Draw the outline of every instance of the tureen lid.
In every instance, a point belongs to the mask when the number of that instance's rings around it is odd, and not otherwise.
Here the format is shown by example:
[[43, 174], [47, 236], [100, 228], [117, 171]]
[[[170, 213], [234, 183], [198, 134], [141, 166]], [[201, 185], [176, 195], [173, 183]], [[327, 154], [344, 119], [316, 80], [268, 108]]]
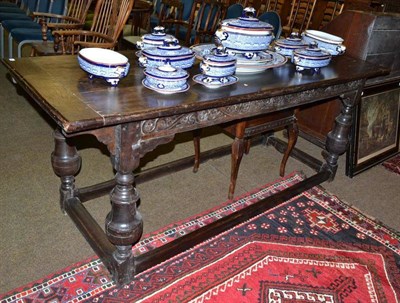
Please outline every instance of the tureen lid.
[[312, 59], [327, 59], [331, 58], [331, 54], [318, 48], [318, 47], [316, 43], [312, 43], [309, 47], [300, 49], [297, 49], [293, 51], [295, 55], [299, 55], [302, 57]]
[[153, 29], [152, 33], [143, 35], [142, 37], [142, 41], [149, 43], [160, 42], [160, 43], [166, 39], [174, 39], [174, 36], [165, 33], [165, 28], [162, 26], [157, 26]]
[[156, 67], [147, 67], [144, 71], [145, 75], [153, 77], [158, 78], [161, 80], [167, 81], [185, 79], [189, 77], [189, 75], [187, 71], [181, 68], [178, 68], [171, 65], [170, 64], [169, 60], [167, 60], [166, 64]]
[[236, 62], [236, 58], [230, 55], [226, 52], [222, 46], [218, 46], [211, 54], [204, 55], [203, 60], [204, 61], [208, 62], [212, 62], [228, 64], [232, 64]]
[[155, 47], [148, 48], [144, 50], [142, 50], [142, 54], [146, 56], [154, 56], [168, 58], [172, 57], [185, 56], [194, 56], [194, 52], [190, 49], [187, 47], [183, 47], [179, 45], [178, 40], [174, 38], [175, 39], [165, 39], [162, 45]]
[[222, 21], [221, 25], [223, 26], [227, 26], [234, 27], [239, 29], [256, 30], [273, 30], [273, 26], [267, 22], [261, 21], [257, 18], [255, 17], [256, 13], [255, 9], [252, 7], [247, 7], [243, 9], [242, 16], [236, 19], [227, 19]]
[[275, 43], [276, 45], [286, 47], [288, 48], [305, 47], [309, 45], [303, 41], [298, 33], [291, 33], [289, 37], [282, 39], [277, 40]]

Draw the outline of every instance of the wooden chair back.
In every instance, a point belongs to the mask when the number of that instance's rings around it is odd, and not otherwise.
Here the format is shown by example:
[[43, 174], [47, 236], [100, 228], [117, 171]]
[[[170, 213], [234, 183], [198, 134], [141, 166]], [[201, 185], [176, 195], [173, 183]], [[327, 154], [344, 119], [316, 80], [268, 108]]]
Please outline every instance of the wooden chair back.
[[[33, 54], [40, 55], [55, 55], [74, 54], [78, 53], [81, 48], [90, 47], [94, 47], [114, 49], [118, 42], [120, 36], [131, 12], [135, 0], [97, 0], [92, 23], [90, 30], [56, 30], [53, 32], [54, 38], [54, 43], [47, 45], [45, 43], [33, 44]], [[52, 46], [53, 50], [48, 49]]]
[[184, 3], [180, 0], [161, 0], [160, 10], [158, 17], [158, 25], [163, 26], [167, 32], [178, 36], [179, 26], [174, 26], [175, 20], [183, 20]]
[[344, 6], [344, 0], [335, 0], [333, 1], [328, 1], [324, 10], [324, 12], [320, 26], [320, 29], [330, 22], [340, 14], [342, 13]]
[[283, 4], [283, 0], [253, 0], [249, 1], [248, 5], [252, 6], [256, 11], [257, 16], [261, 15], [262, 13], [270, 11], [274, 11], [279, 13], [281, 9]]
[[292, 32], [298, 32], [300, 33], [309, 28], [311, 19], [314, 12], [315, 5], [317, 0], [293, 0], [291, 6], [291, 11], [288, 20], [287, 24], [283, 28], [284, 33], [289, 36]]
[[185, 44], [188, 45], [206, 42], [212, 40], [216, 31], [220, 21], [225, 18], [228, 6], [228, 3], [220, 0], [194, 0], [190, 17], [185, 40]]
[[98, 0], [95, 10], [92, 27], [89, 31], [97, 33], [93, 38], [92, 43], [102, 43], [106, 41], [101, 35], [101, 34], [109, 38], [116, 43], [127, 21], [131, 12], [133, 6], [134, 0]]
[[92, 0], [70, 0], [69, 2], [67, 14], [66, 15], [70, 17], [80, 21], [81, 23], [85, 22], [86, 17], [90, 6], [92, 2]]

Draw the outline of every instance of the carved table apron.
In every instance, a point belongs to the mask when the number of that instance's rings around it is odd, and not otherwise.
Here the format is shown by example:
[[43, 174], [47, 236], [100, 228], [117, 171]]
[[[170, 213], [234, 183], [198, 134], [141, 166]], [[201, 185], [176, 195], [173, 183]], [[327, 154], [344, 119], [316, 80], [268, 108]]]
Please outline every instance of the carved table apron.
[[[361, 95], [366, 78], [382, 75], [389, 71], [361, 61], [344, 56], [334, 58], [330, 66], [323, 68], [319, 74], [297, 73], [289, 62], [284, 66], [255, 75], [239, 75], [239, 83], [217, 90], [211, 90], [191, 81], [189, 91], [171, 96], [158, 94], [143, 87], [141, 83], [143, 76], [142, 70], [134, 64], [135, 57], [128, 54], [132, 66], [129, 75], [120, 81], [118, 87], [111, 87], [102, 79], [89, 80], [86, 74], [80, 69], [75, 56], [40, 57], [3, 60], [12, 77], [59, 126], [54, 133], [55, 147], [51, 157], [54, 172], [61, 178], [60, 196], [61, 207], [71, 218], [94, 250], [110, 271], [118, 285], [126, 284], [133, 279], [134, 275], [190, 247], [288, 199], [299, 193], [327, 180], [333, 180], [337, 169], [337, 158], [346, 151], [349, 131], [352, 124], [352, 110]], [[316, 174], [290, 188], [159, 248], [137, 257], [132, 256], [132, 245], [139, 241], [143, 228], [143, 221], [135, 206], [139, 196], [134, 184], [133, 172], [139, 165], [141, 157], [158, 146], [171, 141], [176, 134], [239, 119], [296, 107], [339, 96], [343, 102], [343, 108], [327, 138], [325, 160], [320, 162]], [[83, 134], [92, 134], [110, 150], [112, 165], [116, 172], [110, 195], [111, 210], [106, 218], [105, 233], [84, 207], [83, 202], [108, 191], [109, 186], [95, 185], [82, 190], [75, 187], [74, 177], [80, 169], [81, 159], [69, 138]], [[199, 70], [196, 66], [189, 72], [193, 75]]]

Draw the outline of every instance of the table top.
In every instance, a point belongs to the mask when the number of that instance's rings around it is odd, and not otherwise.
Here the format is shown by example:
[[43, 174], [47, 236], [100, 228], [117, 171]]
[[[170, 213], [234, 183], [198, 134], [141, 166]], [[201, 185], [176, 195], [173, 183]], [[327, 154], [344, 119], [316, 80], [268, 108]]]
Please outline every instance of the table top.
[[189, 71], [191, 76], [189, 79], [190, 89], [186, 92], [170, 95], [161, 94], [148, 89], [142, 85], [143, 69], [138, 66], [136, 58], [132, 51], [124, 53], [128, 58], [131, 64], [130, 72], [127, 77], [121, 79], [117, 87], [113, 87], [103, 79], [97, 78], [90, 80], [86, 72], [80, 68], [76, 56], [29, 57], [17, 59], [6, 59], [2, 62], [9, 70], [14, 78], [55, 121], [67, 133], [74, 133], [99, 128], [105, 126], [197, 111], [207, 109], [301, 92], [319, 88], [323, 88], [382, 75], [387, 74], [388, 70], [345, 55], [333, 58], [329, 66], [322, 68], [318, 74], [296, 72], [293, 64], [288, 62], [283, 66], [267, 70], [261, 73], [253, 74], [238, 74], [239, 81], [232, 85], [216, 89], [206, 87], [193, 81], [192, 76], [201, 72], [197, 64]]

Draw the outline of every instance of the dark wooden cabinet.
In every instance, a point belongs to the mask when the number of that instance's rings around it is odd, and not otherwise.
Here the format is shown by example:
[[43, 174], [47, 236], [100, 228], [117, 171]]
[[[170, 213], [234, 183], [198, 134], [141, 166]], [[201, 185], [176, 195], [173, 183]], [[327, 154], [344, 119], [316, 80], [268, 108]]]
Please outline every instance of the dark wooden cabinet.
[[[366, 95], [362, 97], [359, 106], [362, 106], [364, 99], [372, 94], [384, 92], [386, 90], [391, 90], [400, 83], [400, 14], [392, 13], [353, 11], [345, 11], [325, 27], [323, 30], [329, 33], [342, 37], [347, 48], [346, 54], [353, 57], [369, 61], [375, 64], [384, 66], [391, 69], [390, 75], [369, 79], [366, 83]], [[321, 146], [324, 144], [326, 136], [333, 123], [336, 116], [340, 108], [340, 100], [331, 100], [330, 102], [318, 104], [302, 109], [298, 114], [298, 122], [301, 136], [314, 143]], [[353, 176], [357, 171], [357, 158], [356, 154], [358, 149], [356, 141], [358, 134], [355, 128], [350, 143], [347, 167], [348, 167], [348, 175]], [[360, 108], [355, 108], [356, 114], [356, 119], [360, 119], [357, 113], [360, 113]], [[368, 165], [364, 165], [363, 169], [374, 164], [372, 159]], [[381, 156], [376, 162], [384, 159]]]

